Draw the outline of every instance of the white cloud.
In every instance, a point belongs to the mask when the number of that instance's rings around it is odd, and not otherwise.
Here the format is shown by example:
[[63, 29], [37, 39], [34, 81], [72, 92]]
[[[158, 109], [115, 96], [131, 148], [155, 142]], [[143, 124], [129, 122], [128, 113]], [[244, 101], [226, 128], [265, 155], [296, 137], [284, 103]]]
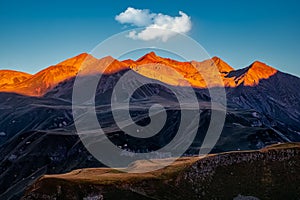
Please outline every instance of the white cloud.
[[122, 24], [126, 24], [125, 23], [134, 25], [140, 27], [147, 26], [152, 23], [153, 19], [153, 17], [156, 15], [149, 12], [151, 11], [144, 9], [142, 10], [129, 7], [125, 11], [116, 16], [115, 19], [116, 20]]
[[131, 31], [128, 36], [133, 39], [138, 39], [146, 41], [150, 40], [159, 39], [163, 41], [166, 41], [177, 33], [186, 33], [190, 31], [192, 26], [191, 20], [189, 16], [183, 12], [179, 10], [179, 16], [174, 17], [166, 15], [159, 13], [151, 13], [149, 10], [145, 9], [142, 10], [129, 7], [127, 10], [121, 13], [114, 18], [122, 24], [130, 24], [134, 26], [141, 27], [146, 27], [140, 32], [135, 31]]

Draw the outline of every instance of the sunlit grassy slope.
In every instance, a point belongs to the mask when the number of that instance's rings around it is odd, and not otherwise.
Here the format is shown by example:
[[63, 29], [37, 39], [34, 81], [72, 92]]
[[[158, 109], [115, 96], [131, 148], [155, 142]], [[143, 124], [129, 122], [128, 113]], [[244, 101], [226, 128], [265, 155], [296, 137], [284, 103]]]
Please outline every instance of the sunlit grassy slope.
[[[259, 151], [244, 151], [210, 155], [203, 157], [197, 157], [181, 158], [171, 165], [163, 169], [147, 173], [137, 174], [124, 173], [114, 169], [102, 168], [84, 169], [76, 170], [66, 174], [56, 175], [48, 175], [44, 176], [28, 189], [23, 199], [85, 199], [83, 198], [104, 199], [233, 199], [239, 195], [252, 196], [262, 199], [297, 199], [300, 195], [300, 144], [296, 143], [274, 145]], [[150, 161], [140, 161], [132, 164], [130, 167], [140, 168], [153, 167]]]

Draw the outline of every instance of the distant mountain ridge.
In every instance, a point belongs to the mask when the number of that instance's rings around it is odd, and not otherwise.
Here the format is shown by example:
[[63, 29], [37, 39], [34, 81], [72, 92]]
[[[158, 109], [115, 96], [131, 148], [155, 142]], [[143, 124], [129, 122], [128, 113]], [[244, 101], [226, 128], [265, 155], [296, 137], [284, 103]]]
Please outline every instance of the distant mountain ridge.
[[[49, 67], [33, 75], [20, 72], [4, 70], [0, 70], [0, 92], [10, 92], [30, 96], [42, 96], [51, 90], [60, 83], [76, 76], [79, 70], [84, 70], [80, 73], [88, 75], [99, 73], [110, 74], [118, 72], [126, 69], [130, 69], [146, 77], [158, 80], [171, 85], [180, 86], [185, 86], [190, 85], [196, 88], [207, 88], [207, 85], [214, 86], [236, 87], [240, 85], [250, 86], [257, 85], [260, 80], [267, 79], [277, 73], [277, 70], [261, 62], [256, 61], [248, 67], [243, 69], [235, 70], [229, 65], [221, 59], [217, 57], [213, 57], [212, 59], [199, 62], [198, 61], [182, 62], [157, 56], [153, 51], [136, 60], [130, 60], [119, 61], [109, 56], [104, 58], [98, 59], [86, 53], [81, 54]], [[213, 68], [215, 65], [220, 73], [215, 75], [221, 77], [224, 84], [220, 84], [220, 81], [215, 79], [212, 75], [214, 72]], [[204, 80], [204, 77], [213, 77], [209, 80]]]

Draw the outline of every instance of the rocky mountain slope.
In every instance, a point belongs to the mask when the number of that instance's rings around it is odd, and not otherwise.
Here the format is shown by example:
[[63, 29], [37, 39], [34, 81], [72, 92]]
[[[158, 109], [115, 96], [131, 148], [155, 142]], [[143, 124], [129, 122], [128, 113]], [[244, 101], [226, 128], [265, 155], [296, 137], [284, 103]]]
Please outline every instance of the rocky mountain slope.
[[13, 86], [13, 88], [15, 84], [22, 82], [26, 80], [31, 77], [31, 75], [23, 72], [21, 72], [10, 70], [0, 70], [0, 86], [1, 88]]

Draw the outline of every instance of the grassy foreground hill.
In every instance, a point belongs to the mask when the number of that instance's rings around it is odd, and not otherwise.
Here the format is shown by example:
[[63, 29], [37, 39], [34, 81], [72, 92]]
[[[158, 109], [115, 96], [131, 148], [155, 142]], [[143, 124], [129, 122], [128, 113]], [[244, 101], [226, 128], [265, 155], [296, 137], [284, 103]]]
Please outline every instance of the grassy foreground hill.
[[[163, 169], [147, 173], [137, 174], [124, 173], [114, 169], [102, 168], [82, 169], [73, 171], [67, 174], [53, 175], [46, 175], [42, 177], [27, 189], [26, 193], [22, 199], [26, 200], [41, 199], [83, 199], [87, 200], [114, 199], [175, 199], [265, 199], [299, 199], [300, 195], [300, 143], [288, 143], [284, 144], [273, 145], [258, 151], [242, 151], [218, 154], [214, 154], [203, 157], [191, 157], [181, 158], [171, 165]], [[140, 161], [132, 164], [130, 167], [139, 168], [152, 167], [150, 161]]]

